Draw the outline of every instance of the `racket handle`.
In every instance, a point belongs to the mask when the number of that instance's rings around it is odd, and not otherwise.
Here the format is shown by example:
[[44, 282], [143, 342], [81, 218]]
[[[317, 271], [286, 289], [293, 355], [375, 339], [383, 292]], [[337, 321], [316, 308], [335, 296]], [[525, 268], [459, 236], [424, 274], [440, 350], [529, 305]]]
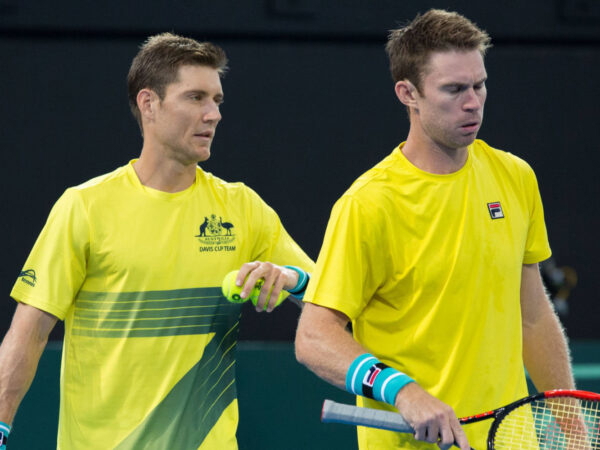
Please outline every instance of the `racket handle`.
[[405, 433], [414, 433], [413, 429], [407, 422], [401, 414], [388, 411], [369, 408], [359, 407], [352, 405], [338, 403], [331, 400], [326, 399], [323, 404], [321, 417], [321, 421], [325, 423], [338, 423], [359, 426], [364, 426]]
[[365, 426], [407, 433], [414, 433], [413, 429], [406, 421], [401, 414], [382, 410], [367, 408], [360, 408], [353, 405], [342, 404], [329, 400], [325, 400], [322, 409], [321, 421], [325, 423], [339, 423], [352, 425]]

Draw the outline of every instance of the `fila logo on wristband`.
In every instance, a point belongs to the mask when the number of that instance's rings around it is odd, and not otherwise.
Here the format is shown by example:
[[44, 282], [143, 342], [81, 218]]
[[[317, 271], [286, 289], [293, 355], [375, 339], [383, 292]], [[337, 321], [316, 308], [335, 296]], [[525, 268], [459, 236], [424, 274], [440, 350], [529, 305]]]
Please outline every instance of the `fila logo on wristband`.
[[384, 369], [390, 367], [380, 361], [370, 367], [365, 375], [362, 384], [362, 389], [363, 395], [370, 398], [374, 398], [373, 393], [373, 387], [376, 381], [377, 377]]
[[383, 363], [370, 354], [364, 354], [357, 357], [351, 364], [346, 374], [346, 390], [354, 394], [363, 396], [388, 403], [393, 405], [397, 394], [405, 385], [415, 381], [407, 375]]
[[378, 365], [373, 365], [369, 370], [366, 375], [365, 380], [363, 380], [363, 387], [364, 385], [372, 387], [374, 383], [377, 376], [382, 370]]

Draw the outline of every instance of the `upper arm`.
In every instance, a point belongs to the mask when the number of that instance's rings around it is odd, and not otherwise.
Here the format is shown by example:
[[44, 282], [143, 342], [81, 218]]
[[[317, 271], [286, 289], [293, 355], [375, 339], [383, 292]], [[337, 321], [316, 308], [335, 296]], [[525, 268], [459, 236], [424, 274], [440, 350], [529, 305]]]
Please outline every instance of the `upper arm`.
[[551, 311], [551, 306], [543, 283], [538, 264], [523, 264], [522, 273], [520, 295], [523, 325], [526, 326], [534, 323], [542, 316], [549, 311]]

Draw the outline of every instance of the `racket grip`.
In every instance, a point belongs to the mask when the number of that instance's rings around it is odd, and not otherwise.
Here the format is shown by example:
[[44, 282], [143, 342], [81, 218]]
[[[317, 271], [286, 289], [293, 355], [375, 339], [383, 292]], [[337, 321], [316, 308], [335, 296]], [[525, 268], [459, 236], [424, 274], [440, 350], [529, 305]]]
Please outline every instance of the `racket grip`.
[[401, 414], [382, 410], [366, 408], [361, 408], [351, 405], [341, 404], [328, 399], [324, 401], [322, 410], [321, 421], [325, 423], [338, 423], [361, 426], [365, 426], [407, 433], [414, 433], [413, 429], [406, 421]]

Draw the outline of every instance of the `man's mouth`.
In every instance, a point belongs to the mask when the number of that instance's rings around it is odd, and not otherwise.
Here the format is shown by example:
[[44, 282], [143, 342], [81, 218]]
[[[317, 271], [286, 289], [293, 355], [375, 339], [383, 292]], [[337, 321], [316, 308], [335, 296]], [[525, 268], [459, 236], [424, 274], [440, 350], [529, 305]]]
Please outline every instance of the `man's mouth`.
[[479, 122], [470, 122], [463, 124], [461, 127], [462, 130], [468, 133], [472, 133], [477, 131], [479, 127]]

